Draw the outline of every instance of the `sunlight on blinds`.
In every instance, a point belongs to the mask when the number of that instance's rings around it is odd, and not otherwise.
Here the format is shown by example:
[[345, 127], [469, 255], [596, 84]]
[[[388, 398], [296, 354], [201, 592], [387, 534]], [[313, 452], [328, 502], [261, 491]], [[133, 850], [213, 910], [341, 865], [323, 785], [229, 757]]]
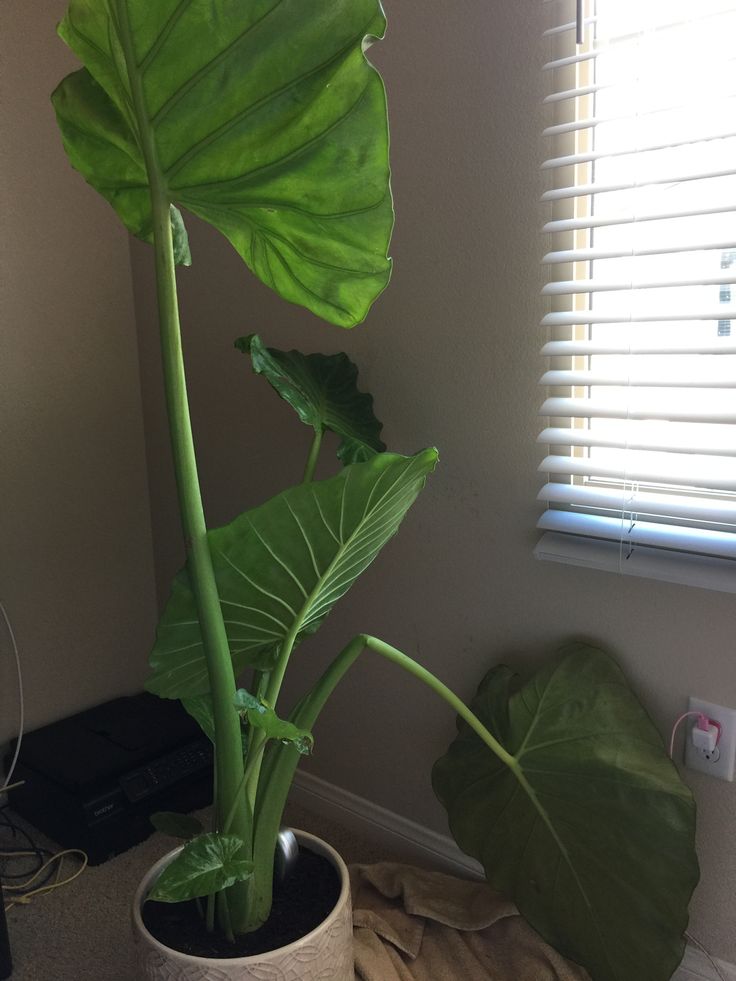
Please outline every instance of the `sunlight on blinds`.
[[[539, 438], [551, 448], [541, 468], [550, 478], [540, 497], [550, 506], [539, 526], [556, 535], [587, 536], [612, 543], [604, 567], [644, 575], [650, 548], [667, 549], [665, 558], [676, 564], [679, 551], [734, 560], [717, 588], [736, 589], [736, 297], [736, 55], [736, 3], [732, 0], [704, 0], [699, 4], [587, 0], [582, 45], [575, 45], [574, 3], [550, 3], [556, 19], [547, 34], [553, 56], [545, 67], [554, 86], [547, 101], [554, 118], [546, 131], [553, 152], [543, 166], [552, 179], [547, 192], [550, 282], [544, 289], [551, 309], [543, 321], [550, 339], [544, 349], [551, 366], [541, 380], [550, 392], [540, 411], [550, 422]], [[690, 582], [693, 578], [673, 566], [671, 579]], [[548, 537], [537, 554], [548, 553], [553, 543]], [[582, 545], [560, 539], [559, 549]]]

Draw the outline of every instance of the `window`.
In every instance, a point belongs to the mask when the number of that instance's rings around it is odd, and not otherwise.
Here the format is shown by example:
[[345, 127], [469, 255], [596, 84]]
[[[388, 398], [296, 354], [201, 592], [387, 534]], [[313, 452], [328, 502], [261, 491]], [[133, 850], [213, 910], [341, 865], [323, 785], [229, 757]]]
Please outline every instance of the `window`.
[[550, 392], [540, 411], [549, 421], [539, 438], [549, 449], [540, 469], [548, 477], [539, 497], [547, 504], [538, 524], [543, 533], [536, 550], [537, 557], [736, 592], [736, 331], [736, 143], [736, 0], [647, 0], [583, 0], [582, 44], [576, 44], [576, 0], [545, 0], [551, 14], [546, 71], [550, 79], [546, 207], [549, 269], [546, 355], [550, 364], [541, 381]]

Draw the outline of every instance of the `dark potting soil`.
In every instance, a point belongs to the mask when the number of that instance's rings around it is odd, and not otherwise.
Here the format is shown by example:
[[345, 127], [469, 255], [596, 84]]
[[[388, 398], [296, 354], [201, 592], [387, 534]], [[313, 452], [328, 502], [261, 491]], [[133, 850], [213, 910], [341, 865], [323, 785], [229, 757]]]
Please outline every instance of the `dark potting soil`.
[[168, 947], [190, 955], [217, 958], [232, 958], [259, 954], [280, 948], [306, 935], [319, 925], [335, 907], [340, 893], [340, 881], [337, 871], [327, 859], [301, 847], [296, 864], [287, 881], [275, 889], [271, 914], [265, 924], [255, 932], [236, 938], [234, 945], [218, 933], [209, 934], [194, 901], [173, 904], [149, 901], [144, 904], [142, 914], [144, 924], [156, 939]]

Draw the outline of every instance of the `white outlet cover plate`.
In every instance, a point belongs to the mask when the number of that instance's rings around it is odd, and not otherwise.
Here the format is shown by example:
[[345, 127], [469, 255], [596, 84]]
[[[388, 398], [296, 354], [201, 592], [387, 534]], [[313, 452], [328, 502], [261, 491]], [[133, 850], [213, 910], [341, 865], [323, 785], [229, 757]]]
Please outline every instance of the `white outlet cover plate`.
[[733, 781], [736, 758], [736, 710], [721, 706], [690, 696], [688, 708], [690, 712], [701, 712], [709, 718], [720, 723], [722, 727], [721, 736], [718, 745], [720, 755], [717, 761], [711, 762], [705, 759], [693, 745], [691, 737], [692, 726], [697, 723], [697, 718], [689, 717], [686, 724], [685, 761], [687, 767], [726, 781]]

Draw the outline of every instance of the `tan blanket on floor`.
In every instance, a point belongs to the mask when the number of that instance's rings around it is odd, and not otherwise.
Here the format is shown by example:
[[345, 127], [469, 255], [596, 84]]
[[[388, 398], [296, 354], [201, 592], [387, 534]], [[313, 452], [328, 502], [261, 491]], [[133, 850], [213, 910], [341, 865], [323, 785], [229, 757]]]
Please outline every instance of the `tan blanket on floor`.
[[544, 942], [519, 914], [515, 906], [484, 883], [461, 880], [444, 874], [392, 863], [351, 866], [356, 981], [528, 981], [590, 981], [587, 971], [565, 960]]

